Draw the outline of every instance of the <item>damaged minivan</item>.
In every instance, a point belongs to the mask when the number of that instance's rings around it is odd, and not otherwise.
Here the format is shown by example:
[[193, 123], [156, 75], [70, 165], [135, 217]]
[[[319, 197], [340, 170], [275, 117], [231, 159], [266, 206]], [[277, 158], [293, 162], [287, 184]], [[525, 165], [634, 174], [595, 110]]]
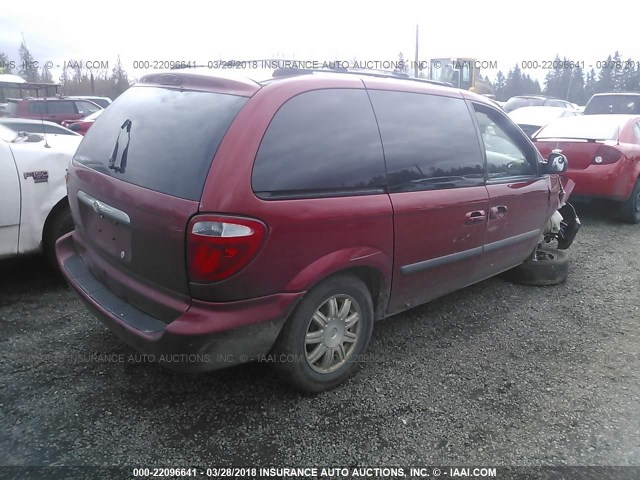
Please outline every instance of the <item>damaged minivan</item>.
[[212, 370], [269, 356], [284, 379], [300, 390], [319, 393], [345, 381], [354, 371], [368, 346], [374, 322], [503, 272], [514, 281], [546, 286], [566, 280], [568, 261], [564, 250], [570, 246], [581, 223], [567, 200], [574, 184], [560, 177], [567, 167], [566, 157], [556, 151], [544, 160], [524, 133], [488, 99], [472, 93], [428, 82], [367, 73], [280, 69], [252, 78], [195, 69], [148, 74], [104, 111], [82, 141], [69, 170], [68, 195], [76, 230], [57, 241], [57, 259], [67, 280], [97, 317], [125, 342], [173, 368], [194, 371]]

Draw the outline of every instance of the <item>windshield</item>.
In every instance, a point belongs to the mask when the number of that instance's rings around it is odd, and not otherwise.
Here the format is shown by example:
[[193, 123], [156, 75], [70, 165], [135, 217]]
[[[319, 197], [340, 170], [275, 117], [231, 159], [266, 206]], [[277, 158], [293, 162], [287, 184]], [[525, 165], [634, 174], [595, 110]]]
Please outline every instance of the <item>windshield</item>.
[[233, 95], [194, 91], [185, 91], [156, 87], [135, 87], [129, 89], [100, 114], [100, 119], [88, 132], [81, 144], [74, 159], [92, 169], [120, 180], [163, 193], [191, 200], [199, 200], [212, 159], [230, 124], [246, 102], [247, 98]]
[[604, 141], [607, 140], [617, 140], [619, 132], [626, 119], [610, 116], [577, 116], [557, 119], [541, 129], [535, 137], [536, 139], [553, 138], [596, 140]]
[[584, 114], [588, 115], [597, 114], [640, 114], [640, 95], [601, 95], [592, 97], [585, 108]]
[[504, 106], [504, 111], [509, 112], [515, 110], [522, 107], [544, 105], [545, 101], [545, 98], [525, 97], [513, 97], [508, 100]]

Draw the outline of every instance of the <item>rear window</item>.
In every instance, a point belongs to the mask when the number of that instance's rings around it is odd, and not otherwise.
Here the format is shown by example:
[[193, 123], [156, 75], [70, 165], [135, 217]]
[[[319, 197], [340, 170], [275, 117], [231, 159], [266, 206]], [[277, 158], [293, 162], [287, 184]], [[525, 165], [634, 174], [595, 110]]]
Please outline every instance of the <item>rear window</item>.
[[640, 95], [602, 95], [602, 96], [593, 96], [585, 108], [584, 114], [640, 114]]
[[624, 121], [617, 117], [597, 116], [599, 117], [578, 116], [557, 119], [546, 126], [535, 136], [536, 139], [553, 138], [577, 139], [592, 140], [614, 140], [618, 138], [620, 130]]
[[522, 107], [531, 106], [535, 106], [544, 105], [546, 99], [540, 98], [513, 97], [505, 103], [504, 107], [504, 111], [509, 112]]
[[103, 112], [83, 140], [74, 159], [88, 167], [115, 178], [162, 193], [191, 200], [199, 200], [211, 162], [230, 124], [247, 101], [245, 97], [216, 93], [176, 90], [157, 87], [135, 87], [128, 90]]

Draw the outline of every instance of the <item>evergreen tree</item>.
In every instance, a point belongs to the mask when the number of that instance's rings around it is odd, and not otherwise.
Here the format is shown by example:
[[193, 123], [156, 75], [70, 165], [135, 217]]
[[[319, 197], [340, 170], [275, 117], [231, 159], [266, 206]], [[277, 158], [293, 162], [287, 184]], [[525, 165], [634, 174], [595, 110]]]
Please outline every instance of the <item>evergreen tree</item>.
[[611, 54], [607, 58], [605, 68], [602, 68], [599, 73], [598, 80], [596, 84], [595, 93], [610, 92], [614, 91], [613, 76], [611, 65], [612, 61]]
[[501, 101], [506, 101], [508, 98], [505, 91], [506, 85], [506, 80], [504, 74], [500, 71], [497, 72], [496, 79], [494, 88], [495, 94], [497, 99]]
[[0, 53], [0, 74], [11, 74], [12, 72], [10, 61], [8, 57], [5, 53]]
[[26, 46], [24, 42], [22, 42], [19, 51], [20, 63], [19, 70], [18, 74], [28, 82], [37, 82], [39, 78], [37, 66], [35, 60]]
[[596, 91], [596, 85], [597, 83], [595, 69], [591, 68], [586, 77], [585, 88], [584, 87], [585, 93], [585, 98], [588, 100]]
[[112, 72], [112, 79], [114, 86], [114, 99], [125, 91], [130, 87], [128, 76], [121, 63], [120, 56], [118, 55], [117, 63]]
[[48, 67], [45, 65], [42, 69], [41, 75], [40, 75], [42, 83], [43, 82], [49, 82], [49, 83], [53, 82], [52, 74], [51, 73]]

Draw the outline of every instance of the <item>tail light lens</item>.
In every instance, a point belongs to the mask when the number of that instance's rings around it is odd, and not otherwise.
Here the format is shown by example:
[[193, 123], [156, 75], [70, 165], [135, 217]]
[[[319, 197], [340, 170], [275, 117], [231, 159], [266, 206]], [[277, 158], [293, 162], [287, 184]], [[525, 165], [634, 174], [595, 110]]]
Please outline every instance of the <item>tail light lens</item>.
[[611, 146], [604, 145], [599, 148], [594, 157], [593, 163], [598, 165], [611, 164], [616, 163], [622, 156], [622, 152], [619, 150]]
[[190, 281], [201, 283], [219, 282], [232, 276], [248, 265], [255, 256], [263, 242], [266, 232], [266, 226], [260, 221], [246, 218], [209, 215], [198, 215], [191, 220], [188, 229], [187, 259]]

